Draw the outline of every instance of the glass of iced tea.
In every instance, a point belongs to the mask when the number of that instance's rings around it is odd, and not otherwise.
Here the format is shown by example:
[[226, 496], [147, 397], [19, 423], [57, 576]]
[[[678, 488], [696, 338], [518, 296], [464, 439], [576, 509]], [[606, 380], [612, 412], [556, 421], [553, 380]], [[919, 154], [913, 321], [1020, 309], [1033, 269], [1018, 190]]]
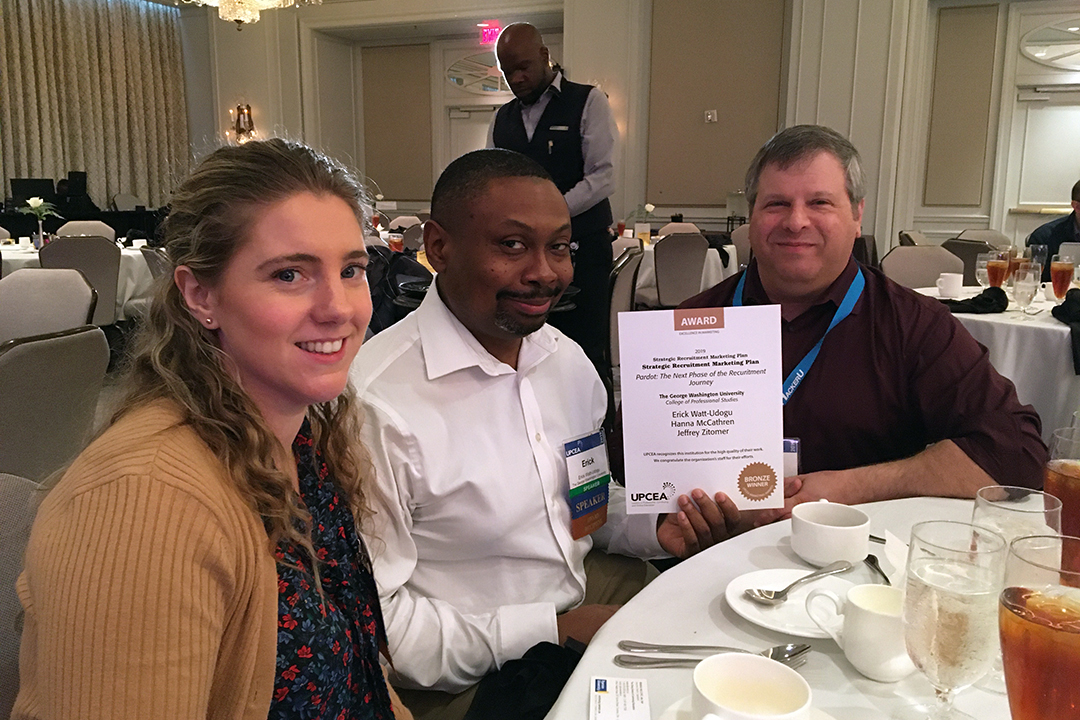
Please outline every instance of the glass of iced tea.
[[1080, 537], [1042, 535], [1018, 538], [1010, 544], [1004, 586], [999, 605], [999, 625], [1009, 706], [1012, 720], [1058, 720], [1075, 717], [1080, 706], [1080, 603], [1080, 571], [1067, 559], [1080, 557]]
[[1009, 274], [1010, 264], [1010, 255], [1006, 252], [997, 252], [995, 253], [989, 253], [986, 266], [989, 285], [995, 287], [1003, 287]]
[[1050, 276], [1055, 296], [1059, 301], [1064, 298], [1072, 282], [1075, 266], [1074, 261], [1072, 256], [1064, 255], [1054, 255], [1051, 263]]
[[1068, 536], [1080, 536], [1080, 428], [1071, 427], [1054, 430], [1050, 443], [1050, 458], [1045, 469], [1044, 491], [1060, 499], [1062, 503], [1061, 532]]

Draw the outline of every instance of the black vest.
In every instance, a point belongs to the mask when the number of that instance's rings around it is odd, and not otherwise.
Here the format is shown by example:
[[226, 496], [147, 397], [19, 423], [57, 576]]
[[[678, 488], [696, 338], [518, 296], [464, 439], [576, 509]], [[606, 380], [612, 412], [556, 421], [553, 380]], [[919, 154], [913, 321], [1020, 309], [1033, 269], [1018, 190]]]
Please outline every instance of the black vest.
[[[529, 156], [545, 168], [552, 177], [560, 192], [564, 194], [584, 178], [584, 159], [582, 151], [581, 121], [586, 101], [593, 86], [570, 82], [563, 76], [561, 90], [553, 93], [537, 125], [531, 141], [528, 139], [521, 112], [522, 102], [516, 98], [498, 109], [493, 130], [493, 140], [495, 147], [516, 151]], [[572, 219], [572, 235], [576, 237], [606, 229], [613, 223], [609, 200], [605, 198]]]

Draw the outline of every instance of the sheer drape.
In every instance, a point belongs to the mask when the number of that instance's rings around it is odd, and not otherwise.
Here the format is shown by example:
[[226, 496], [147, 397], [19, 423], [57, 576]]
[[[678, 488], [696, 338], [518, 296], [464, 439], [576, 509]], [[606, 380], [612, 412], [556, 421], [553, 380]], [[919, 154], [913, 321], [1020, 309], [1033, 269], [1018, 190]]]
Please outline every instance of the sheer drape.
[[154, 207], [165, 203], [172, 187], [187, 173], [189, 160], [187, 118], [178, 9], [140, 0], [0, 0], [0, 174], [7, 194], [11, 177], [62, 177], [70, 170], [87, 170], [89, 195], [102, 208], [116, 193], [131, 193]]

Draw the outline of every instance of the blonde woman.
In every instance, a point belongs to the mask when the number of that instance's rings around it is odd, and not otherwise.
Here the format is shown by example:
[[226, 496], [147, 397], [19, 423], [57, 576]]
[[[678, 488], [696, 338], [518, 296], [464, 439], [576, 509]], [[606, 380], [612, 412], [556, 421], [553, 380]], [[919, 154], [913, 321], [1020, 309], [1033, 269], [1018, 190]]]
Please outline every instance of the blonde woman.
[[347, 384], [347, 372], [364, 336], [371, 312], [362, 229], [365, 209], [359, 184], [342, 166], [301, 145], [271, 139], [218, 150], [207, 157], [176, 193], [163, 232], [175, 273], [158, 290], [123, 384], [124, 397], [108, 428], [77, 458], [39, 508], [18, 590], [26, 611], [14, 718], [371, 718], [409, 717], [384, 680], [379, 657], [387, 645], [367, 553], [355, 527], [365, 514], [368, 460], [358, 438], [355, 395]]

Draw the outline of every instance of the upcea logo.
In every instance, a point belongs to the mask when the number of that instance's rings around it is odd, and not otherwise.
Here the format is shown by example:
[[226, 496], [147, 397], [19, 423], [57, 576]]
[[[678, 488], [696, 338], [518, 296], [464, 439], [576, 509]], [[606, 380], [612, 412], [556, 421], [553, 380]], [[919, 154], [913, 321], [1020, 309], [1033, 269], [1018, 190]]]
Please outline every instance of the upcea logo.
[[675, 492], [675, 486], [670, 482], [664, 482], [660, 492], [636, 493], [632, 493], [630, 497], [631, 501], [649, 501], [656, 502], [668, 500]]

